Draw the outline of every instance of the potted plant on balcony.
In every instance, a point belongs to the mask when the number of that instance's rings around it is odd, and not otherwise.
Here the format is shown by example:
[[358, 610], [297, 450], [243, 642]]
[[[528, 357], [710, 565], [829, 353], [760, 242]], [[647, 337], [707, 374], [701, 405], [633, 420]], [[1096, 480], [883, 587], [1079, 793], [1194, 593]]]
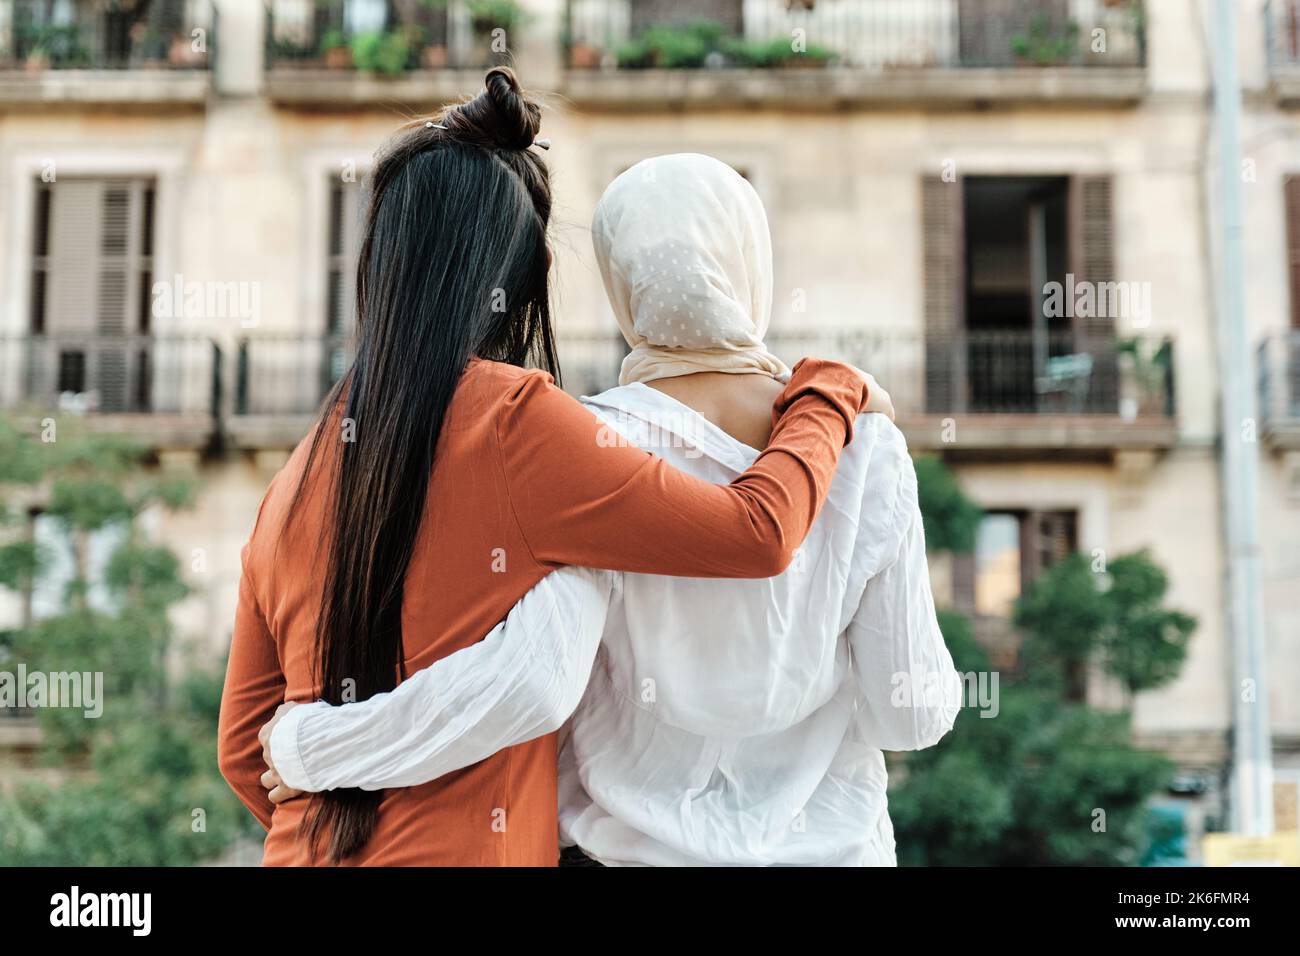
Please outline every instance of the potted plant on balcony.
[[443, 70], [449, 65], [448, 44], [448, 0], [392, 0], [412, 54], [413, 64], [427, 70]]
[[699, 69], [713, 64], [726, 65], [726, 55], [723, 51], [727, 29], [715, 21], [699, 20], [685, 25], [657, 25], [648, 27], [632, 40], [619, 47], [615, 54], [620, 68], [639, 69], [653, 68], [668, 69]]
[[1012, 35], [1009, 40], [1011, 51], [1021, 65], [1044, 67], [1061, 65], [1072, 61], [1079, 51], [1079, 25], [1075, 20], [1059, 21], [1045, 13], [1039, 13], [1031, 19], [1026, 30]]
[[594, 44], [580, 40], [575, 40], [569, 32], [565, 34], [565, 47], [568, 52], [568, 65], [570, 69], [581, 70], [598, 69], [604, 62], [604, 50]]
[[759, 69], [824, 69], [835, 57], [834, 51], [815, 45], [809, 45], [797, 52], [788, 38], [778, 37], [764, 41], [754, 41], [737, 38], [728, 38], [723, 41], [722, 48], [731, 64], [743, 67]]
[[353, 63], [360, 71], [392, 77], [400, 75], [407, 70], [411, 56], [412, 46], [404, 29], [362, 33], [353, 39], [351, 50]]
[[1169, 389], [1172, 372], [1172, 345], [1167, 339], [1154, 348], [1146, 347], [1139, 338], [1120, 338], [1116, 343], [1116, 352], [1120, 359], [1120, 369], [1122, 402], [1136, 417], [1168, 414], [1170, 398]]
[[174, 68], [195, 68], [203, 66], [206, 61], [207, 56], [205, 44], [197, 41], [190, 33], [184, 30], [179, 30], [173, 35], [168, 47], [168, 63]]
[[329, 30], [323, 34], [320, 45], [321, 53], [327, 68], [336, 70], [349, 69], [353, 67], [353, 52], [342, 32], [338, 30]]
[[524, 22], [524, 11], [516, 0], [467, 0], [467, 7], [476, 45], [485, 50], [484, 59], [490, 59], [491, 54], [503, 54], [508, 52], [499, 41], [509, 44], [512, 33]]

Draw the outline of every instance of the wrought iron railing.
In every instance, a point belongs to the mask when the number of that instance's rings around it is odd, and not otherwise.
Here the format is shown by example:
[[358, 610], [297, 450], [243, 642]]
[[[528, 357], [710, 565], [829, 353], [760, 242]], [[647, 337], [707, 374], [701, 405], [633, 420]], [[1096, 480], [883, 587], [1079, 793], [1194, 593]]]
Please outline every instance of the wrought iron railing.
[[1139, 0], [566, 0], [565, 51], [570, 68], [682, 68], [819, 66], [829, 63], [865, 69], [1046, 66], [1133, 67], [1145, 64], [1145, 7]]
[[214, 59], [216, 15], [211, 0], [123, 0], [101, 3], [84, 0], [0, 0], [0, 70], [42, 71], [64, 69], [139, 69], [206, 70]]
[[1260, 418], [1266, 426], [1285, 423], [1300, 424], [1300, 329], [1266, 337], [1258, 347], [1256, 369]]
[[514, 0], [271, 0], [267, 7], [266, 69], [320, 69], [357, 72], [381, 76], [399, 76], [413, 71], [483, 67], [510, 60], [510, 48], [524, 24], [523, 8]]
[[[351, 363], [353, 342], [343, 337], [255, 331], [232, 339], [195, 336], [23, 336], [0, 339], [0, 407], [46, 412], [133, 415], [180, 415], [210, 418], [214, 434], [232, 419], [248, 418], [290, 424], [317, 413], [322, 399]], [[1056, 333], [1043, 342], [1028, 332], [970, 332], [942, 342], [902, 331], [811, 328], [778, 330], [767, 337], [770, 348], [790, 364], [807, 354], [847, 361], [871, 372], [889, 389], [901, 414], [1109, 415], [1125, 419], [1171, 418], [1174, 414], [1173, 347], [1169, 340], [1145, 339], [1084, 343]], [[605, 332], [561, 334], [559, 348], [564, 387], [574, 395], [593, 394], [615, 385], [626, 347], [619, 335]], [[1268, 341], [1261, 349], [1261, 401], [1265, 416], [1300, 416], [1300, 336]]]
[[1294, 67], [1300, 64], [1300, 0], [1267, 0], [1264, 6], [1266, 47], [1269, 64], [1273, 67]]
[[29, 335], [0, 338], [0, 406], [44, 412], [215, 415], [219, 398], [221, 361], [220, 350], [211, 339], [197, 336], [106, 335]]
[[[1083, 342], [1069, 334], [1053, 333], [1043, 341], [1029, 332], [967, 332], [951, 339], [937, 340], [906, 331], [786, 327], [768, 334], [768, 347], [790, 364], [807, 355], [846, 361], [873, 373], [889, 390], [897, 408], [904, 414], [949, 414], [1112, 415], [1124, 419], [1174, 416], [1173, 342], [1151, 338]], [[618, 335], [598, 334], [561, 336], [559, 349], [566, 389], [577, 394], [592, 394], [616, 384], [619, 366], [626, 349]]]

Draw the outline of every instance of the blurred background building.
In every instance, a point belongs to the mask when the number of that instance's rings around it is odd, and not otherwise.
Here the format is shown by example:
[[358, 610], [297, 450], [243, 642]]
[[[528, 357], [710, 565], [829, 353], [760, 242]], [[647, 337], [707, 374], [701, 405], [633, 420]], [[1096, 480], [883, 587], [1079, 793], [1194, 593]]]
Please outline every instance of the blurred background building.
[[[608, 181], [642, 157], [679, 150], [712, 153], [741, 171], [764, 199], [774, 235], [776, 290], [771, 343], [789, 361], [808, 353], [847, 359], [871, 371], [891, 390], [912, 449], [941, 456], [985, 512], [974, 554], [935, 562], [939, 600], [967, 612], [998, 667], [1016, 661], [1011, 603], [1047, 567], [1074, 550], [1100, 558], [1146, 547], [1170, 576], [1169, 600], [1200, 620], [1179, 680], [1134, 702], [1137, 740], [1172, 756], [1192, 814], [1218, 814], [1232, 731], [1232, 652], [1226, 627], [1219, 440], [1252, 441], [1261, 462], [1261, 522], [1278, 828], [1294, 830], [1300, 762], [1300, 586], [1300, 1], [1237, 3], [1242, 78], [1248, 329], [1257, 357], [1260, 421], [1222, 426], [1216, 407], [1210, 78], [1205, 5], [1195, 0], [269, 0], [0, 0], [0, 404], [35, 419], [60, 408], [148, 442], [160, 467], [198, 475], [203, 490], [196, 510], [156, 520], [200, 587], [180, 608], [179, 624], [221, 655], [229, 642], [242, 546], [264, 489], [348, 360], [353, 269], [368, 163], [397, 123], [479, 90], [485, 65], [513, 61], [525, 85], [548, 93], [544, 129], [555, 179], [558, 317], [566, 388], [586, 394], [614, 384], [622, 352], [586, 232], [593, 207]], [[1086, 697], [1098, 707], [1119, 706], [1124, 692], [1100, 672], [1087, 676]], [[40, 586], [0, 611], [18, 619], [42, 613]], [[31, 725], [3, 719], [0, 745], [30, 746]]]

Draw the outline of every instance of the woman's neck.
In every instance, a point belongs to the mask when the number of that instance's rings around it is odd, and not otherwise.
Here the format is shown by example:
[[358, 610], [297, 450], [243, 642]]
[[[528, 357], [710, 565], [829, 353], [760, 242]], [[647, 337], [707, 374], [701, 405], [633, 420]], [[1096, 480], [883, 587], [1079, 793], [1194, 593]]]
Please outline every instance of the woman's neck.
[[693, 409], [732, 437], [754, 448], [763, 449], [770, 438], [772, 406], [784, 386], [766, 374], [744, 374], [713, 372], [702, 372], [687, 375], [652, 380], [646, 384]]

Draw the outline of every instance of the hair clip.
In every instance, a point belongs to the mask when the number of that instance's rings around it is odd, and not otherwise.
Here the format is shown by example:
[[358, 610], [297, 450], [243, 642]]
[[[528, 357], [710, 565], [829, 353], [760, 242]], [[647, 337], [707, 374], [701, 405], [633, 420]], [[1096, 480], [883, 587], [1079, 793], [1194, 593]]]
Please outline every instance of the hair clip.
[[432, 121], [427, 121], [424, 128], [428, 129], [435, 128], [445, 130], [449, 129], [445, 125], [437, 124]]
[[546, 138], [535, 140], [534, 145], [548, 151], [551, 147], [551, 140]]

